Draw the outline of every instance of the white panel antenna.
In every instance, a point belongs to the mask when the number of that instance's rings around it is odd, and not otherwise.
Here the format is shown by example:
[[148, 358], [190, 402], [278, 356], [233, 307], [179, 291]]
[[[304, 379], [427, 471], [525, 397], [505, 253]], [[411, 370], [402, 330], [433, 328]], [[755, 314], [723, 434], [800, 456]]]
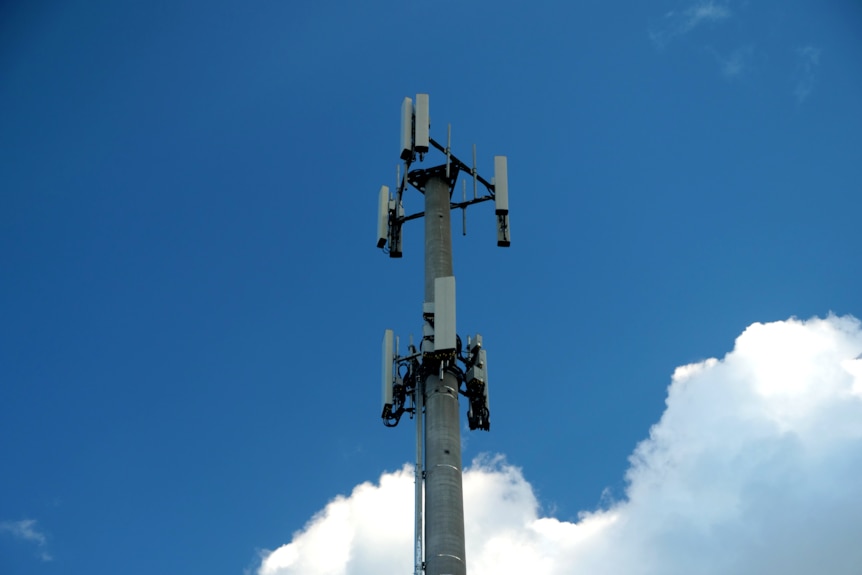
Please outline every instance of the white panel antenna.
[[391, 412], [393, 404], [393, 376], [394, 354], [394, 335], [393, 330], [387, 329], [384, 333], [382, 348], [382, 418], [387, 418]]
[[494, 161], [495, 171], [494, 182], [495, 194], [494, 198], [495, 204], [495, 210], [497, 221], [497, 245], [503, 247], [509, 247], [511, 242], [509, 221], [508, 190], [507, 157], [503, 156], [495, 156]]
[[430, 131], [429, 94], [416, 94], [414, 143], [416, 152], [420, 154], [424, 154], [428, 152], [429, 148]]
[[506, 156], [495, 156], [494, 161], [495, 211], [497, 215], [501, 215], [508, 214], [508, 187], [507, 164], [507, 160]]
[[388, 237], [389, 217], [389, 190], [388, 186], [383, 185], [380, 190], [379, 196], [378, 213], [377, 242], [377, 247], [382, 249], [385, 245]]
[[435, 277], [434, 284], [434, 352], [456, 349], [456, 320], [455, 297], [455, 276]]
[[400, 158], [403, 160], [408, 160], [412, 158], [413, 152], [413, 102], [411, 98], [405, 97], [402, 103], [401, 114], [401, 126], [400, 137], [401, 145]]

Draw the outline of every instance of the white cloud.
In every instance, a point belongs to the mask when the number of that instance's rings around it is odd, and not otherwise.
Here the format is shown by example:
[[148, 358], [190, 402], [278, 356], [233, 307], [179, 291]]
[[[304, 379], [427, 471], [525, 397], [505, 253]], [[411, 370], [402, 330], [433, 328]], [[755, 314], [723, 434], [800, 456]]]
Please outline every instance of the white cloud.
[[718, 4], [712, 0], [703, 0], [688, 9], [683, 13], [682, 26], [682, 30], [686, 32], [694, 28], [703, 22], [718, 21], [728, 18], [731, 14], [729, 9], [724, 4]]
[[[577, 572], [617, 575], [809, 574], [856, 575], [862, 562], [862, 430], [862, 327], [855, 318], [830, 316], [825, 319], [791, 320], [750, 326], [737, 338], [734, 350], [723, 357], [677, 368], [669, 385], [665, 412], [630, 458], [625, 499], [604, 509], [581, 513], [576, 524], [542, 516], [536, 496], [520, 470], [499, 458], [474, 461], [464, 476], [468, 572], [472, 575], [562, 575]], [[336, 498], [285, 546], [263, 554], [260, 575], [363, 575], [411, 572], [413, 470], [407, 468], [383, 475], [378, 484], [360, 484], [349, 496]]]
[[[410, 552], [413, 535], [413, 472], [411, 467], [407, 466], [398, 471], [383, 474], [377, 484], [365, 483], [358, 485], [348, 497], [339, 496], [313, 517], [302, 531], [295, 534], [293, 542], [266, 553], [259, 571], [260, 575], [292, 574], [315, 575], [338, 575], [350, 573], [412, 572], [412, 561]], [[399, 548], [403, 553], [392, 553]]]
[[44, 561], [52, 561], [51, 555], [46, 551], [47, 539], [45, 535], [36, 529], [37, 521], [33, 519], [25, 519], [18, 521], [0, 521], [0, 533], [5, 533], [9, 534], [15, 538], [25, 541], [34, 543], [38, 546], [40, 559]]
[[702, 24], [719, 22], [730, 18], [732, 13], [725, 3], [712, 0], [700, 0], [684, 10], [667, 12], [661, 20], [648, 31], [651, 39], [658, 48], [663, 48], [675, 37], [683, 35], [690, 32]]
[[714, 50], [709, 49], [719, 66], [722, 73], [725, 78], [730, 79], [736, 78], [746, 72], [750, 67], [750, 62], [754, 53], [753, 46], [745, 46], [733, 50], [728, 57], [723, 56]]
[[816, 80], [816, 71], [820, 64], [821, 49], [809, 45], [796, 49], [797, 62], [796, 84], [794, 90], [794, 95], [798, 103], [802, 103], [808, 98], [814, 87]]

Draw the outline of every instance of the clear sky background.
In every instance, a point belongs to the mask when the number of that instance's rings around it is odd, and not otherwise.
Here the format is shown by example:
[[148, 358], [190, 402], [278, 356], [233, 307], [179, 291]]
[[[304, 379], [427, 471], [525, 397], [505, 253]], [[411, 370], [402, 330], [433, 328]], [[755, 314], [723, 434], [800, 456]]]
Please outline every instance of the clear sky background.
[[[512, 247], [496, 248], [492, 208], [485, 203], [468, 211], [468, 236], [453, 238], [460, 334], [482, 332], [489, 355], [492, 432], [464, 432], [464, 464], [483, 456], [466, 478], [470, 573], [506, 573], [524, 561], [530, 573], [567, 573], [601, 564], [604, 574], [768, 572], [782, 556], [784, 573], [813, 573], [807, 561], [849, 575], [860, 565], [862, 448], [862, 390], [859, 263], [862, 168], [862, 4], [854, 0], [695, 0], [543, 2], [328, 2], [292, 1], [4, 2], [0, 8], [0, 571], [5, 575], [52, 573], [398, 573], [411, 570], [412, 479], [399, 470], [413, 458], [412, 425], [386, 430], [379, 420], [380, 340], [386, 327], [405, 337], [420, 331], [423, 276], [422, 221], [406, 224], [403, 260], [391, 260], [374, 247], [378, 187], [395, 182], [401, 99], [429, 92], [433, 137], [442, 141], [451, 122], [454, 153], [468, 161], [475, 142], [480, 172], [491, 176], [493, 155], [508, 155]], [[320, 540], [313, 529], [366, 492], [377, 495], [371, 508], [358, 505]], [[409, 192], [406, 211], [421, 211], [421, 195]], [[518, 544], [491, 536], [505, 525]]]

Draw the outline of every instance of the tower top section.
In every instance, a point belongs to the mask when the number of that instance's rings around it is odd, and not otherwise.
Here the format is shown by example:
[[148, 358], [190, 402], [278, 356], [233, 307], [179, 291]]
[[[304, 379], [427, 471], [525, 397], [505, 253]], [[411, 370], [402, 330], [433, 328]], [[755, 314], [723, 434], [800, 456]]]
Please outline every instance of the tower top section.
[[[430, 136], [430, 107], [428, 94], [417, 94], [415, 98], [405, 97], [401, 104], [400, 148], [395, 190], [394, 195], [386, 184], [380, 188], [377, 229], [377, 246], [394, 258], [402, 257], [401, 229], [404, 222], [422, 217], [424, 212], [405, 215], [403, 204], [403, 194], [409, 186], [424, 194], [426, 183], [432, 178], [441, 178], [449, 184], [450, 209], [462, 209], [463, 232], [466, 236], [466, 208], [474, 204], [494, 200], [497, 226], [497, 246], [508, 247], [510, 243], [507, 158], [503, 156], [494, 156], [494, 174], [490, 182], [478, 173], [476, 158], [476, 146], [473, 146], [472, 165], [468, 165], [451, 152], [451, 124], [447, 128], [446, 146], [441, 145]], [[463, 181], [461, 202], [452, 201], [458, 177], [461, 172], [468, 174], [472, 179], [472, 198], [467, 199], [466, 180]], [[432, 148], [445, 155], [445, 164], [428, 167], [421, 167]]]

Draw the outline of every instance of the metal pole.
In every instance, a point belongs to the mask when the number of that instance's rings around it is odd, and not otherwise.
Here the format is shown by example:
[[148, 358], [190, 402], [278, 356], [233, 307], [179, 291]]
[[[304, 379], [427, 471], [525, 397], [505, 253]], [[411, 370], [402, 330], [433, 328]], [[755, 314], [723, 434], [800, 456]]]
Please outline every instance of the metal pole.
[[420, 382], [415, 391], [415, 399], [414, 403], [416, 423], [416, 443], [415, 480], [415, 506], [414, 515], [415, 519], [414, 534], [415, 545], [414, 554], [414, 575], [422, 575], [423, 551], [423, 469], [423, 426], [424, 390]]
[[[425, 397], [425, 551], [426, 575], [466, 575], [466, 567], [458, 388], [459, 384], [456, 376], [445, 370], [441, 379], [439, 369], [426, 369], [424, 385]], [[449, 184], [444, 178], [432, 177], [426, 182], [425, 190], [425, 302], [434, 302], [434, 278], [453, 275], [451, 239]]]

